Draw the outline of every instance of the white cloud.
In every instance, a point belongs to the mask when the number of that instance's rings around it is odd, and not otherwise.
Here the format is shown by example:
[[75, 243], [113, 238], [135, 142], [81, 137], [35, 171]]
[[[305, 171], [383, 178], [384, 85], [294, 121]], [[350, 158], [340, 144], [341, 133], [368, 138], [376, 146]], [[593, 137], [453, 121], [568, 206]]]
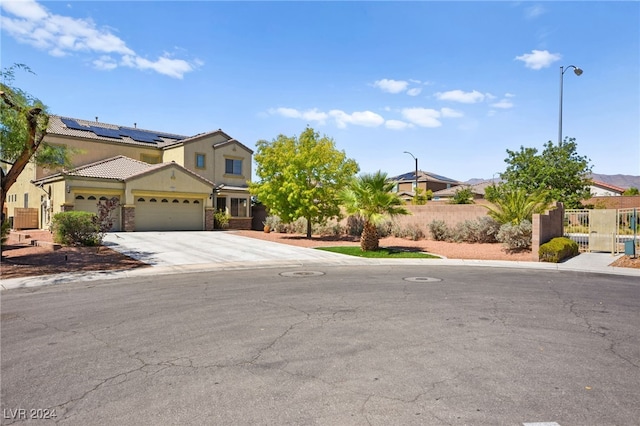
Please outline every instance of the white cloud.
[[312, 109], [304, 111], [299, 111], [295, 109], [291, 108], [280, 107], [280, 108], [271, 109], [267, 112], [272, 115], [278, 115], [289, 118], [294, 118], [303, 119], [310, 122], [315, 122], [321, 125], [325, 124], [325, 123], [329, 115], [316, 109]]
[[461, 112], [450, 108], [441, 108], [440, 112], [443, 118], [457, 118], [462, 117], [465, 115]]
[[428, 127], [430, 128], [439, 127], [443, 124], [438, 120], [442, 114], [438, 111], [433, 109], [419, 108], [406, 108], [402, 110], [402, 116], [408, 121], [416, 125], [423, 127]]
[[532, 69], [537, 70], [548, 67], [554, 62], [560, 60], [562, 56], [560, 54], [552, 53], [546, 50], [542, 51], [538, 50], [532, 50], [532, 52], [518, 56], [514, 59], [519, 60], [524, 62], [526, 67]]
[[442, 92], [436, 93], [435, 96], [440, 100], [445, 100], [463, 103], [474, 103], [481, 102], [485, 99], [485, 95], [475, 90], [471, 92], [465, 92], [461, 90], [451, 90], [453, 91]]
[[533, 19], [538, 17], [545, 13], [546, 12], [545, 8], [541, 5], [537, 4], [529, 7], [525, 9], [525, 17], [529, 19]]
[[512, 102], [509, 99], [505, 98], [496, 103], [491, 104], [491, 107], [504, 109], [508, 109], [513, 107], [514, 106]]
[[403, 121], [397, 120], [387, 120], [385, 123], [385, 127], [392, 130], [404, 130], [402, 129], [413, 127], [413, 125], [409, 123]]
[[420, 94], [422, 90], [421, 88], [412, 88], [408, 90], [407, 91], [407, 95], [412, 96], [416, 96]]
[[[173, 59], [166, 53], [155, 61], [149, 60], [139, 56], [121, 39], [106, 29], [98, 28], [92, 20], [75, 18], [53, 14], [33, 0], [23, 0], [19, 1], [7, 1], [0, 3], [3, 10], [14, 17], [0, 16], [0, 25], [3, 30], [20, 42], [48, 52], [52, 56], [61, 57], [80, 52], [99, 55], [98, 59], [91, 61], [96, 68], [104, 70], [113, 69], [121, 65], [143, 70], [152, 70], [161, 74], [180, 79], [187, 73], [193, 71], [200, 63], [196, 61], [192, 62], [180, 59]], [[112, 58], [105, 60], [106, 55], [114, 54], [122, 55], [119, 61]]]
[[515, 95], [510, 93], [505, 93], [505, 95], [504, 96], [508, 98], [513, 97], [515, 97]]
[[395, 94], [403, 92], [407, 89], [409, 83], [406, 81], [401, 81], [389, 79], [383, 79], [374, 82], [373, 86], [378, 88], [385, 92], [391, 93]]
[[329, 115], [335, 119], [336, 123], [339, 128], [345, 128], [349, 124], [357, 125], [367, 127], [377, 127], [385, 122], [384, 118], [378, 114], [370, 111], [355, 112], [348, 114], [340, 110], [329, 110]]

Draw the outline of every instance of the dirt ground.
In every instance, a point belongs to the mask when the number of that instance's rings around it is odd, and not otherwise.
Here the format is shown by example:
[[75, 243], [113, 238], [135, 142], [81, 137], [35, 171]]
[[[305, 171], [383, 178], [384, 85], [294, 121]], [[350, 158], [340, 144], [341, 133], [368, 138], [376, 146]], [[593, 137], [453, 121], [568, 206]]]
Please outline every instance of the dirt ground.
[[[69, 272], [108, 270], [125, 270], [149, 266], [144, 263], [125, 256], [106, 247], [62, 247], [54, 251], [51, 245], [41, 246], [32, 245], [32, 241], [52, 243], [51, 234], [47, 231], [31, 230], [33, 231], [11, 232], [7, 245], [3, 247], [0, 268], [0, 277], [4, 279]], [[515, 261], [534, 261], [531, 251], [512, 253], [505, 252], [500, 244], [462, 244], [427, 240], [414, 241], [400, 238], [389, 237], [380, 240], [381, 247], [395, 247], [422, 251], [453, 259], [502, 260]], [[316, 247], [359, 244], [355, 238], [334, 238], [314, 236], [310, 239], [297, 235], [257, 231], [228, 231], [238, 235], [304, 247]], [[622, 267], [640, 268], [640, 257], [633, 259], [628, 256], [623, 256], [611, 265]]]

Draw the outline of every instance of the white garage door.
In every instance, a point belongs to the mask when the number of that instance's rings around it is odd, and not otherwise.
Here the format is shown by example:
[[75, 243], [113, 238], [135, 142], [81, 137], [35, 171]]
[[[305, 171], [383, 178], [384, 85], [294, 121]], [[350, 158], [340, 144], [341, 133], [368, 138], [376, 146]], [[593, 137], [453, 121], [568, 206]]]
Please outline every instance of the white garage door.
[[145, 197], [140, 197], [136, 199], [135, 210], [135, 231], [163, 231], [204, 230], [204, 212], [203, 205], [200, 200], [177, 198]]
[[[87, 211], [98, 215], [98, 210], [97, 203], [100, 201], [106, 201], [108, 197], [96, 195], [83, 194], [75, 196], [74, 207], [74, 211]], [[120, 219], [120, 206], [111, 213], [113, 220], [113, 226], [111, 231], [117, 232], [121, 230], [120, 227], [121, 222]]]

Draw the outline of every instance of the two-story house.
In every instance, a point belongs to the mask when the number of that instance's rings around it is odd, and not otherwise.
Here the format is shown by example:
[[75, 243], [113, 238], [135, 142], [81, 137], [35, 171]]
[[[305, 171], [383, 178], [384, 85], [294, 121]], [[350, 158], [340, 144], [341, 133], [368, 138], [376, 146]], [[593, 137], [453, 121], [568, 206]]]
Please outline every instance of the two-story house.
[[214, 230], [214, 212], [223, 211], [230, 215], [229, 227], [233, 229], [251, 229], [251, 200], [248, 188], [251, 172], [253, 151], [221, 130], [191, 136], [187, 136], [103, 123], [51, 115], [45, 140], [48, 144], [65, 146], [70, 150], [73, 169], [46, 169], [30, 163], [7, 194], [7, 214], [15, 224], [31, 217], [32, 225], [23, 227], [47, 229], [56, 212], [75, 210], [98, 212], [98, 202], [115, 197], [119, 200], [119, 206], [114, 213], [116, 221], [112, 231], [189, 230]]

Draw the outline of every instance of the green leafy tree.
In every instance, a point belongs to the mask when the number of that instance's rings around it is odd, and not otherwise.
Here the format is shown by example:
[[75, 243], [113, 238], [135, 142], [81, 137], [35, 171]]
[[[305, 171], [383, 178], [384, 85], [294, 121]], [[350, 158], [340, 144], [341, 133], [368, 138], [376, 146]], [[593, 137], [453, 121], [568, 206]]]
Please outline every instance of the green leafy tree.
[[[1, 70], [0, 95], [0, 159], [2, 163], [1, 174], [1, 200], [3, 206], [6, 199], [6, 194], [30, 161], [46, 166], [61, 166], [69, 163], [67, 150], [63, 147], [53, 146], [43, 142], [45, 136], [49, 118], [46, 107], [40, 100], [30, 95], [21, 89], [13, 86], [16, 70], [31, 71], [28, 67], [22, 64], [17, 64]], [[11, 166], [5, 171], [6, 165]]]
[[473, 193], [470, 188], [466, 187], [467, 188], [458, 188], [455, 192], [453, 197], [450, 201], [451, 204], [474, 204], [473, 197]]
[[501, 224], [507, 224], [518, 225], [525, 220], [531, 222], [533, 214], [542, 213], [546, 210], [549, 204], [547, 201], [548, 197], [544, 192], [537, 192], [533, 194], [529, 194], [525, 189], [519, 188], [512, 188], [500, 185], [494, 188], [494, 195], [492, 200], [493, 206], [484, 206], [489, 210], [488, 215]]
[[504, 160], [508, 165], [506, 171], [500, 175], [508, 187], [524, 189], [527, 194], [539, 193], [543, 191], [547, 197], [546, 201], [562, 201], [567, 208], [577, 208], [581, 206], [581, 201], [590, 198], [590, 176], [592, 168], [588, 158], [577, 153], [577, 145], [574, 138], [566, 138], [562, 144], [556, 145], [550, 141], [545, 144], [543, 152], [539, 154], [537, 149], [520, 147], [520, 151], [507, 150], [508, 158]]
[[298, 138], [282, 135], [270, 142], [263, 140], [256, 142], [257, 149], [254, 156], [257, 166], [256, 174], [260, 182], [250, 184], [249, 190], [268, 208], [270, 214], [279, 216], [283, 223], [291, 223], [300, 218], [307, 218], [307, 237], [311, 238], [312, 223], [324, 223], [329, 219], [340, 216], [340, 207], [337, 198], [339, 190], [358, 172], [359, 168], [355, 160], [347, 158], [345, 152], [336, 149], [334, 141], [326, 136], [321, 137], [311, 128], [307, 127]]
[[635, 196], [640, 195], [640, 191], [638, 188], [634, 187], [630, 187], [624, 191], [622, 195], [625, 196]]
[[340, 198], [348, 214], [358, 214], [365, 220], [360, 242], [362, 251], [374, 251], [379, 249], [379, 237], [376, 225], [388, 217], [411, 214], [403, 205], [404, 201], [393, 191], [394, 183], [388, 182], [386, 173], [379, 171], [373, 174], [363, 174], [354, 179], [350, 183], [340, 194]]
[[412, 206], [413, 205], [426, 205], [427, 201], [432, 199], [433, 197], [433, 191], [429, 189], [429, 190], [426, 191], [422, 188], [416, 188], [415, 190], [415, 194], [411, 201]]

